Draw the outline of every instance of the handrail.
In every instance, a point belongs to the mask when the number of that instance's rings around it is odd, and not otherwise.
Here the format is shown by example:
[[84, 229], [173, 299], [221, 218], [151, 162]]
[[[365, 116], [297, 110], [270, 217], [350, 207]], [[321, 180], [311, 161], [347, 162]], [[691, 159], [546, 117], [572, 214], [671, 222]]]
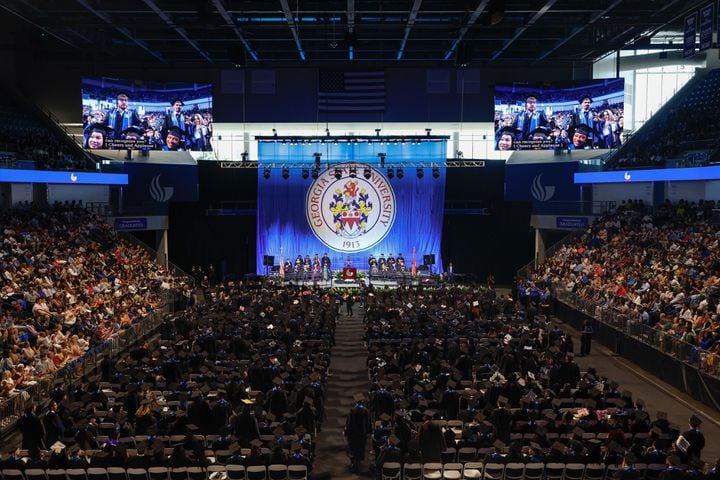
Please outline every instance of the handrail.
[[599, 321], [625, 333], [631, 337], [635, 338], [688, 365], [714, 377], [720, 377], [720, 355], [714, 354], [671, 335], [662, 330], [644, 324], [638, 320], [584, 298], [559, 286], [555, 286], [552, 293], [556, 299], [594, 318]]

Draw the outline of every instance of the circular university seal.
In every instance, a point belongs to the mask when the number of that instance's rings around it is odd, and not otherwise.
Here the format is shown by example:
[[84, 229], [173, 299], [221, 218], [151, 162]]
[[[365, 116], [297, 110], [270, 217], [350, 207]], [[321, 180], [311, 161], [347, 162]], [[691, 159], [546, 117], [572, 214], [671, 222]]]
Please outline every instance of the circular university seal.
[[[306, 198], [306, 215], [310, 228], [320, 241], [333, 250], [350, 253], [359, 252], [371, 248], [383, 239], [390, 232], [396, 216], [396, 204], [394, 192], [387, 178], [378, 170], [366, 164], [345, 163], [336, 165], [321, 174], [309, 187]], [[370, 169], [371, 175], [369, 179], [364, 178], [363, 173], [366, 168]], [[350, 173], [351, 166], [355, 168], [357, 176], [351, 178]], [[336, 167], [342, 172], [339, 179], [335, 176]]]

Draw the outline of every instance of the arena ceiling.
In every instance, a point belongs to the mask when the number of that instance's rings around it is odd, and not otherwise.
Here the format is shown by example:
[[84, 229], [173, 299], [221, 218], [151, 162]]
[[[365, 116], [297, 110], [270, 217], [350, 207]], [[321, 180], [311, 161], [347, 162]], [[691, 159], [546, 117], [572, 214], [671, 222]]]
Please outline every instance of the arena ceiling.
[[28, 35], [40, 35], [39, 41], [52, 46], [52, 54], [77, 51], [86, 62], [140, 61], [171, 65], [189, 65], [226, 67], [230, 65], [262, 65], [337, 64], [352, 61], [357, 64], [408, 65], [437, 63], [480, 65], [514, 62], [528, 66], [547, 61], [589, 62], [610, 51], [632, 45], [646, 48], [650, 38], [659, 31], [679, 31], [684, 14], [707, 4], [710, 0], [437, 0], [124, 0], [4, 0], [0, 5], [0, 18], [20, 50], [35, 43]]

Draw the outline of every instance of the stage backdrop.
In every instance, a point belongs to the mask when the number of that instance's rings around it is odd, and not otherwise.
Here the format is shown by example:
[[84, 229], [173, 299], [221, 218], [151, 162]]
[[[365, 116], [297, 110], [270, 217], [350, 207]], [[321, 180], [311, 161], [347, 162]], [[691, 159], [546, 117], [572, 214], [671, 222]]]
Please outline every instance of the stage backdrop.
[[[380, 167], [378, 153], [386, 153], [386, 164], [404, 161], [442, 162], [446, 157], [446, 141], [389, 144], [363, 143], [286, 144], [269, 142], [259, 142], [259, 163], [273, 164], [269, 178], [265, 178], [265, 168], [258, 168], [257, 250], [256, 255], [257, 274], [266, 273], [263, 263], [264, 255], [273, 255], [277, 266], [281, 256], [293, 262], [298, 255], [322, 256], [325, 252], [331, 258], [333, 270], [339, 270], [349, 261], [355, 267], [366, 271], [370, 253], [376, 257], [402, 254], [410, 270], [413, 248], [416, 252], [417, 266], [423, 265], [423, 255], [431, 254], [435, 256], [434, 272], [442, 271], [441, 242], [445, 189], [445, 168], [437, 168], [435, 179], [431, 168], [425, 167], [422, 178], [418, 178], [416, 168], [405, 168], [403, 178], [398, 178], [396, 165], [393, 178], [389, 178], [388, 169]], [[279, 164], [312, 163], [314, 152], [322, 153], [322, 165], [317, 179], [303, 179], [300, 168], [290, 170], [288, 179], [284, 179]], [[363, 176], [369, 167], [370, 179]], [[351, 168], [355, 168], [356, 176], [351, 176]], [[339, 168], [340, 178], [335, 177]]]

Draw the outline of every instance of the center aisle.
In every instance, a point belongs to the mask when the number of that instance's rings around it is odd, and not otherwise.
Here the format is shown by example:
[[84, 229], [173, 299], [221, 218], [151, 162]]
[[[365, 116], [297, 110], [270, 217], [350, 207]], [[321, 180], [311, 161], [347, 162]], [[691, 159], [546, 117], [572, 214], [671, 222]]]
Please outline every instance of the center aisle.
[[[328, 380], [325, 402], [326, 418], [323, 422], [322, 431], [317, 435], [313, 473], [320, 477], [330, 476], [332, 478], [358, 478], [362, 475], [350, 473], [350, 460], [346, 453], [346, 444], [343, 431], [348, 413], [355, 402], [353, 396], [358, 393], [367, 394], [369, 387], [367, 364], [367, 350], [364, 340], [363, 314], [361, 306], [356, 304], [352, 316], [345, 315], [345, 306], [342, 304], [335, 332], [335, 344], [331, 351], [330, 376]], [[366, 452], [366, 458], [360, 472], [368, 472], [368, 457]]]

